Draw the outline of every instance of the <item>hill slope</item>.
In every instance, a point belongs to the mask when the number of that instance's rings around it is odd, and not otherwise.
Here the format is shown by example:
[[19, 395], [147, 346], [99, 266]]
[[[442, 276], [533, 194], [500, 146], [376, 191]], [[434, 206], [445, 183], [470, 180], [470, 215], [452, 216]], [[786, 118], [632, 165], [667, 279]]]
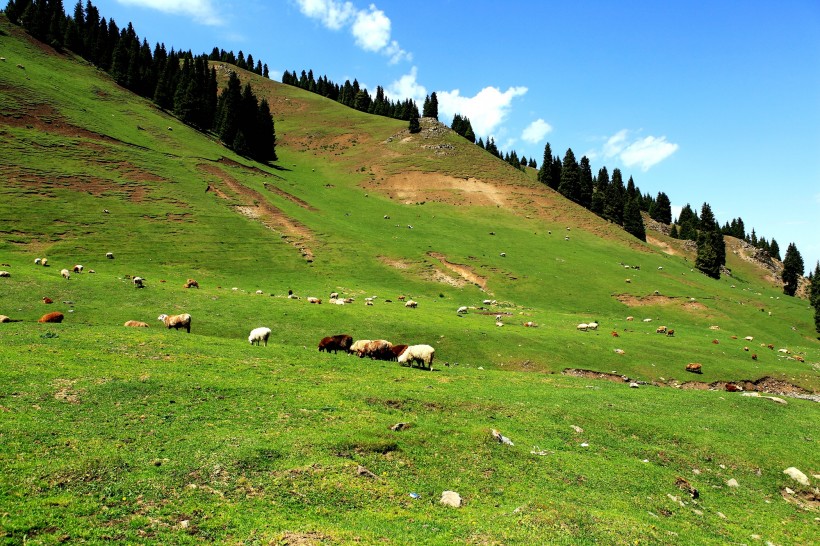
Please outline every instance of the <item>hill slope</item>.
[[[661, 385], [704, 386], [733, 381], [789, 393], [818, 390], [820, 352], [806, 301], [782, 297], [760, 269], [730, 253], [732, 277], [714, 281], [692, 271], [692, 256], [658, 233], [660, 245], [644, 245], [428, 119], [421, 134], [407, 135], [403, 122], [361, 114], [315, 95], [244, 73], [275, 111], [279, 161], [275, 167], [251, 163], [118, 87], [93, 67], [40, 46], [2, 22], [0, 156], [0, 255], [11, 276], [3, 280], [0, 313], [20, 321], [0, 327], [2, 370], [3, 451], [0, 511], [3, 524], [9, 542], [32, 536], [51, 543], [67, 532], [73, 538], [171, 541], [234, 540], [284, 541], [345, 542], [360, 540], [500, 543], [540, 541], [663, 542], [693, 532], [693, 543], [721, 543], [759, 534], [776, 542], [806, 542], [811, 530], [811, 489], [786, 482], [781, 469], [794, 465], [816, 474], [818, 440], [803, 434], [818, 418], [817, 404], [792, 398], [785, 405], [731, 394], [621, 385], [542, 373], [582, 368]], [[316, 352], [319, 338], [344, 331], [358, 338], [433, 344], [438, 354], [434, 374]], [[158, 330], [157, 314], [184, 311], [194, 315], [192, 335]], [[463, 511], [446, 513], [435, 501], [446, 488], [458, 488], [468, 501]], [[275, 329], [271, 346], [248, 352], [247, 332], [262, 323]], [[309, 305], [304, 298], [336, 292], [356, 300], [351, 306]], [[694, 505], [674, 484], [682, 474], [710, 496]], [[689, 361], [703, 363], [702, 383], [688, 382], [684, 368]], [[67, 315], [63, 325], [33, 324], [51, 309]], [[493, 442], [488, 429], [498, 428], [515, 440], [514, 450]], [[122, 331], [129, 318], [151, 322], [149, 330]], [[63, 280], [59, 270], [83, 263], [87, 271]], [[578, 332], [575, 325], [595, 319], [598, 332]], [[671, 338], [654, 333], [661, 323], [677, 331]], [[414, 425], [404, 434], [389, 430], [397, 421]], [[416, 310], [403, 307], [399, 294], [420, 302]], [[724, 483], [736, 475], [745, 488], [736, 492]], [[137, 291], [128, 279], [143, 276], [148, 287]], [[201, 290], [182, 289], [187, 278], [198, 279]], [[50, 267], [34, 266], [35, 257], [48, 257]], [[464, 317], [455, 315], [461, 305], [473, 307]], [[789, 484], [798, 494], [779, 498]]]

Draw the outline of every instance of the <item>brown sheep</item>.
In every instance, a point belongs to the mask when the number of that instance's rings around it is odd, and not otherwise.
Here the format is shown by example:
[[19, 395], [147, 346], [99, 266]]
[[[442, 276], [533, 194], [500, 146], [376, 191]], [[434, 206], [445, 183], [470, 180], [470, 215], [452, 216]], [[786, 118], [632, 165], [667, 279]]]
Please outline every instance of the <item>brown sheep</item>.
[[185, 288], [199, 288], [199, 285], [197, 281], [193, 279], [189, 278], [183, 286]]
[[656, 329], [656, 333], [662, 334], [666, 334], [668, 329], [667, 328], [666, 326], [660, 326]]
[[752, 360], [756, 360], [755, 361], [758, 359], [758, 355], [756, 353], [751, 355]]
[[342, 334], [340, 335], [336, 335], [325, 337], [319, 343], [318, 348], [319, 352], [324, 351], [328, 352], [332, 351], [335, 353], [341, 350], [349, 353], [353, 340], [351, 336], [346, 334]]
[[53, 300], [47, 297], [43, 297], [42, 300], [44, 304], [52, 304], [53, 302]]
[[124, 327], [142, 327], [146, 328], [150, 326], [147, 323], [139, 321], [131, 320], [124, 322]]
[[388, 360], [392, 358], [393, 354], [391, 351], [392, 343], [385, 340], [373, 340], [366, 344], [363, 351], [358, 355], [362, 357], [366, 356], [372, 359], [383, 360]]
[[619, 335], [617, 331], [612, 331], [611, 334], [612, 337], [619, 337]]
[[390, 350], [392, 353], [392, 358], [389, 360], [398, 360], [398, 358], [409, 346], [405, 344], [399, 344], [397, 345], [393, 345]]
[[666, 333], [667, 337], [673, 337], [675, 333], [675, 330], [673, 329], [669, 329]]
[[190, 333], [191, 323], [191, 315], [186, 313], [183, 314], [173, 315], [162, 314], [158, 318], [158, 320], [163, 321], [166, 326], [169, 329], [173, 328], [177, 330], [184, 327], [188, 333]]
[[37, 322], [44, 323], [60, 323], [64, 320], [64, 315], [59, 312], [52, 312], [42, 316]]
[[690, 363], [686, 365], [686, 371], [694, 373], [701, 374], [702, 372], [702, 365], [699, 363]]

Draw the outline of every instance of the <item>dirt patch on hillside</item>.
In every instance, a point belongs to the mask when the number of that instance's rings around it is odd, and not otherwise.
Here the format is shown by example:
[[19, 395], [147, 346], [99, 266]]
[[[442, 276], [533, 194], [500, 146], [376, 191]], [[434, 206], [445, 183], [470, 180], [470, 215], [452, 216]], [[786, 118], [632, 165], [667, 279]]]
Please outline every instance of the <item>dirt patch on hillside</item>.
[[657, 295], [636, 296], [631, 294], [615, 294], [614, 297], [620, 302], [630, 307], [657, 306], [674, 305], [678, 305], [685, 309], [692, 311], [702, 311], [708, 308], [701, 303], [688, 298]]
[[409, 262], [390, 258], [383, 256], [378, 256], [379, 261], [396, 269], [403, 270], [409, 269], [413, 265]]
[[370, 189], [376, 189], [386, 194], [392, 199], [408, 204], [430, 201], [454, 205], [481, 206], [505, 206], [507, 202], [506, 192], [494, 184], [481, 181], [475, 178], [461, 178], [435, 173], [415, 172], [411, 171], [389, 176], [380, 181], [378, 186], [371, 185]]
[[63, 136], [115, 142], [116, 140], [102, 134], [79, 127], [70, 123], [50, 105], [42, 103], [40, 104], [28, 105], [19, 110], [9, 113], [0, 113], [0, 124], [12, 127], [25, 127]]
[[[745, 391], [773, 394], [810, 400], [820, 403], [820, 396], [799, 386], [790, 383], [786, 381], [776, 379], [768, 376], [755, 380], [731, 381]], [[681, 382], [671, 379], [666, 382], [656, 382], [651, 384], [660, 387], [672, 387], [684, 390], [710, 390], [725, 391], [728, 381], [717, 381], [710, 383], [698, 381], [687, 381]], [[562, 371], [563, 375], [593, 379], [600, 379], [620, 383], [628, 383], [632, 381], [628, 376], [583, 369], [567, 368]]]
[[[306, 226], [284, 214], [281, 210], [268, 203], [262, 194], [243, 185], [216, 165], [200, 164], [199, 169], [219, 179], [242, 203], [234, 206], [237, 212], [247, 217], [258, 221], [273, 231], [281, 233], [283, 238], [299, 250], [308, 262], [312, 262], [314, 258], [314, 252], [307, 246], [307, 242], [313, 240], [313, 234]], [[213, 189], [217, 195], [224, 194], [215, 182], [208, 185]]]
[[652, 235], [647, 234], [646, 241], [649, 244], [656, 247], [663, 252], [667, 254], [677, 256], [682, 256], [686, 254], [680, 250], [661, 240], [651, 236]]
[[305, 201], [292, 195], [289, 193], [277, 187], [267, 183], [264, 184], [265, 189], [296, 204], [302, 208], [312, 211], [319, 211], [317, 209]]
[[428, 252], [428, 255], [438, 260], [443, 265], [450, 270], [454, 272], [467, 282], [472, 283], [480, 287], [481, 289], [486, 291], [487, 282], [487, 278], [484, 277], [477, 274], [468, 266], [448, 261], [443, 254], [435, 252]]

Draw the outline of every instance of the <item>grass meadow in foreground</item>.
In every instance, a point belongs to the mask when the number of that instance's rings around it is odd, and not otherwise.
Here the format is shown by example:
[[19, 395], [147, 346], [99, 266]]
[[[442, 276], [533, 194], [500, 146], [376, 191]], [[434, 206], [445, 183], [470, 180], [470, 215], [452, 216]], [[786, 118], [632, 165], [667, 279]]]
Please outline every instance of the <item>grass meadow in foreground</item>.
[[[265, 544], [300, 537], [326, 543], [370, 542], [407, 543], [643, 543], [720, 544], [749, 541], [752, 534], [777, 544], [809, 544], [816, 528], [813, 513], [799, 510], [780, 496], [785, 487], [802, 490], [781, 472], [789, 466], [815, 470], [818, 439], [813, 434], [819, 414], [817, 403], [789, 399], [787, 406], [734, 394], [647, 387], [632, 390], [625, 385], [543, 374], [451, 366], [429, 372], [274, 342], [260, 349], [242, 341], [153, 329], [130, 330], [126, 339], [116, 328], [17, 324], [4, 331], [0, 434], [0, 512], [5, 541], [48, 544], [62, 541], [192, 543], [210, 541]], [[458, 510], [437, 503], [444, 490], [458, 491], [465, 503]], [[696, 501], [675, 485], [680, 476], [701, 492]], [[489, 433], [495, 427], [516, 445], [499, 444]], [[391, 431], [396, 422], [409, 424], [403, 431]], [[741, 486], [726, 486], [733, 477]]]

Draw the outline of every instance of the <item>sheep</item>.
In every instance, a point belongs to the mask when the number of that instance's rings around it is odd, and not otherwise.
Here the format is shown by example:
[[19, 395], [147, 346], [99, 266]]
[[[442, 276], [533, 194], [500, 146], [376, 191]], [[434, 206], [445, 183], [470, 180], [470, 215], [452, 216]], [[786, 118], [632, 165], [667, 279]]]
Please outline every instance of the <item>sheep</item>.
[[44, 315], [37, 321], [40, 323], [60, 323], [64, 320], [64, 315], [59, 312], [52, 312]]
[[643, 319], [644, 324], [645, 323], [648, 323], [652, 321], [652, 319], [650, 318], [647, 318]]
[[616, 338], [620, 336], [619, 335], [617, 331], [612, 331], [611, 334], [611, 336]]
[[337, 305], [345, 305], [346, 303], [347, 302], [343, 299], [337, 299], [331, 302], [334, 303]]
[[161, 314], [158, 318], [158, 320], [164, 322], [164, 323], [168, 329], [173, 328], [177, 330], [184, 327], [188, 333], [190, 333], [191, 325], [191, 315], [186, 313], [182, 314], [174, 315]]
[[338, 292], [332, 292], [329, 297], [331, 299], [338, 299], [339, 297], [339, 296]]
[[9, 317], [5, 315], [0, 315], [0, 323], [5, 323], [12, 322], [12, 319]]
[[36, 265], [41, 265], [42, 259], [40, 258], [35, 258], [34, 263]]
[[410, 308], [416, 308], [418, 304], [417, 302], [411, 299], [412, 300], [408, 300], [405, 304], [405, 307]]
[[3, 270], [4, 271], [0, 271], [0, 277], [9, 277], [11, 276], [10, 272]]
[[66, 279], [69, 280], [70, 278], [70, 273], [68, 269], [62, 269], [60, 272], [61, 276]]
[[73, 267], [73, 272], [78, 273], [82, 273], [84, 266], [78, 264]]
[[150, 326], [147, 323], [139, 321], [133, 320], [129, 320], [124, 323], [125, 328], [126, 327], [137, 327], [146, 328]]
[[322, 302], [323, 301], [319, 298], [315, 297], [308, 297], [307, 299], [308, 303], [315, 304], [321, 304]]
[[340, 350], [347, 352], [351, 352], [351, 345], [353, 344], [353, 340], [351, 336], [346, 334], [342, 334], [325, 337], [319, 342], [318, 349], [320, 352], [325, 351], [329, 353], [332, 350], [335, 354]]
[[727, 382], [724, 387], [727, 392], [738, 392], [743, 391], [743, 388], [735, 383]]
[[259, 346], [263, 340], [265, 345], [265, 347], [272, 332], [270, 328], [264, 327], [259, 327], [252, 330], [249, 335], [248, 339], [251, 345], [255, 344]]
[[135, 276], [132, 280], [135, 287], [138, 288], [144, 288], [144, 279], [138, 276]]
[[587, 328], [590, 330], [597, 330], [598, 326], [598, 323], [596, 322], [591, 322], [587, 324]]
[[460, 315], [462, 314], [466, 314], [468, 311], [468, 307], [466, 306], [462, 306], [458, 308], [456, 312]]
[[576, 326], [577, 330], [582, 331], [587, 331], [588, 327], [588, 324], [586, 323], [581, 323]]
[[53, 300], [52, 299], [47, 297], [43, 297], [42, 300], [44, 304], [52, 304], [53, 302]]
[[632, 316], [628, 316], [627, 318], [626, 316], [626, 321], [634, 321], [634, 317]]
[[673, 337], [675, 333], [675, 330], [673, 329], [668, 329], [667, 333], [666, 331], [666, 336], [669, 337]]
[[502, 321], [498, 320], [495, 323], [495, 324], [497, 327], [503, 327], [504, 325], [504, 323]]
[[48, 262], [47, 258], [43, 258], [41, 261], [41, 265], [44, 267], [48, 267]]
[[350, 304], [354, 302], [354, 299], [350, 297], [346, 298], [343, 299], [343, 300], [345, 304]]
[[746, 341], [750, 341], [749, 342], [753, 341], [753, 336], [747, 336], [743, 339]]
[[183, 287], [188, 289], [193, 288], [199, 288], [199, 284], [198, 283], [195, 279], [189, 278], [183, 286]]
[[358, 340], [353, 342], [349, 349], [348, 353], [354, 354], [363, 358], [366, 347], [372, 340]]
[[702, 372], [702, 365], [699, 363], [690, 363], [686, 365], [686, 371], [693, 373], [701, 374]]
[[537, 323], [536, 323], [532, 321], [527, 321], [529, 322], [524, 322], [523, 325], [524, 327], [528, 327], [533, 328], [538, 327]]
[[668, 328], [665, 326], [660, 326], [656, 329], [656, 333], [662, 334], [666, 334], [668, 332]]
[[389, 360], [398, 360], [398, 358], [409, 346], [405, 344], [399, 344], [397, 345], [393, 345], [390, 350], [392, 354], [392, 358]]
[[255, 291], [256, 295], [262, 295], [265, 293], [260, 289]]
[[365, 301], [365, 305], [368, 306], [372, 306], [374, 305], [373, 301], [368, 299], [368, 300]]
[[401, 364], [408, 363], [412, 368], [413, 362], [419, 362], [422, 367], [427, 367], [431, 372], [435, 353], [435, 349], [431, 346], [422, 344], [423, 345], [414, 345], [410, 346], [398, 356], [397, 360]]
[[114, 259], [114, 254], [111, 252], [107, 252], [106, 254], [106, 258], [109, 259]]
[[397, 297], [398, 300], [403, 301], [407, 298], [405, 297], [407, 296], [401, 295]]
[[393, 344], [385, 340], [373, 340], [365, 345], [364, 350], [360, 352], [359, 356], [362, 357], [366, 356], [372, 359], [383, 360], [387, 360], [392, 358], [393, 354], [391, 350]]

